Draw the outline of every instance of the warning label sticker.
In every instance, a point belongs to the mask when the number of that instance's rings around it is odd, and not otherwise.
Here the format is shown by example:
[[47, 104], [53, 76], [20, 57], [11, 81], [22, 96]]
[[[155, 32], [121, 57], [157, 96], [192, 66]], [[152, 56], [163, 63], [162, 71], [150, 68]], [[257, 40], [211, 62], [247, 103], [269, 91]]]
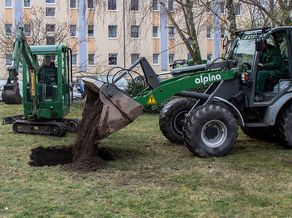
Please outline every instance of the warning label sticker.
[[156, 105], [157, 103], [157, 102], [154, 96], [152, 95], [151, 95], [148, 100], [147, 104], [150, 105]]

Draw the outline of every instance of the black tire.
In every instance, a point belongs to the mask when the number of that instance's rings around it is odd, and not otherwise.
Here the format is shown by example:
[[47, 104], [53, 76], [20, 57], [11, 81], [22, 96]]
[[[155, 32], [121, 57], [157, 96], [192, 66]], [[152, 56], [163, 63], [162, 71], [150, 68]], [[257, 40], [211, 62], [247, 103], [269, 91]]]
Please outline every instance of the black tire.
[[70, 132], [71, 133], [77, 132], [79, 126], [79, 122], [76, 120], [69, 120], [65, 122], [66, 127], [66, 131]]
[[274, 132], [275, 132], [273, 127], [241, 127], [241, 129], [245, 134], [251, 138], [257, 139], [260, 140], [271, 141], [276, 141], [276, 138]]
[[195, 110], [188, 114], [185, 120], [186, 122], [183, 132], [185, 145], [189, 148], [189, 150], [195, 154], [200, 157], [219, 157], [224, 156], [230, 152], [233, 149], [237, 139], [238, 134], [236, 120], [230, 112], [224, 108], [217, 105], [211, 104], [199, 108]]
[[182, 128], [183, 128], [185, 115], [189, 112], [195, 103], [195, 102], [189, 99], [183, 98], [178, 98], [170, 101], [165, 105], [160, 113], [159, 121], [160, 129], [164, 136], [169, 140], [174, 143], [183, 144], [184, 140], [183, 141]]
[[66, 126], [62, 124], [63, 125], [52, 125], [51, 128], [51, 133], [50, 135], [54, 136], [61, 137], [65, 136], [66, 132]]
[[276, 132], [278, 137], [280, 140], [286, 147], [291, 148], [292, 148], [292, 105], [290, 105], [282, 111], [277, 120], [277, 125], [276, 123], [277, 130]]

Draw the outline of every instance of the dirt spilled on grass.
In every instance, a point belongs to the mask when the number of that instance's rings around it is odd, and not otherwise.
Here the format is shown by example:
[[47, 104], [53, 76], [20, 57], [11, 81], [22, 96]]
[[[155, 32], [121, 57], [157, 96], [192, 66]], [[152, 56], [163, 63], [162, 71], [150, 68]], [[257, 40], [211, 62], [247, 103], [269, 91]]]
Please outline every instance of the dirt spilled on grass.
[[30, 166], [45, 166], [62, 165], [66, 169], [71, 170], [91, 171], [99, 169], [101, 165], [103, 165], [105, 159], [109, 159], [110, 155], [105, 155], [98, 147], [99, 140], [100, 138], [98, 126], [103, 105], [98, 95], [87, 88], [86, 92], [87, 94], [85, 105], [75, 143], [70, 146], [62, 146], [43, 148], [45, 147], [39, 147], [31, 150], [30, 161]]
[[50, 147], [38, 147], [31, 150], [30, 159], [29, 165], [37, 167], [63, 165], [63, 168], [69, 170], [93, 171], [94, 171], [102, 167], [104, 162], [107, 161], [115, 160], [116, 156], [113, 151], [108, 148], [98, 148], [96, 153], [94, 154], [95, 158], [86, 159], [82, 161], [73, 162], [73, 147], [63, 146], [54, 146]]

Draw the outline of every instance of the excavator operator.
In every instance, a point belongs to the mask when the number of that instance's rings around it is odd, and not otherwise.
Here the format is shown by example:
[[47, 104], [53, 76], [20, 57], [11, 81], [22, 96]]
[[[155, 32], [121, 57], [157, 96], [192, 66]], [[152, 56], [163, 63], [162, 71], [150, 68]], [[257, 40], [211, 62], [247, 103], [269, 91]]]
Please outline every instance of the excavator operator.
[[52, 93], [53, 88], [52, 87], [57, 85], [58, 70], [55, 66], [54, 62], [52, 62], [51, 56], [45, 56], [43, 60], [43, 63], [39, 70], [38, 75], [38, 80], [40, 84], [43, 84], [43, 89], [41, 89], [45, 91], [41, 91], [41, 96], [46, 99], [51, 99], [53, 96], [53, 91]]

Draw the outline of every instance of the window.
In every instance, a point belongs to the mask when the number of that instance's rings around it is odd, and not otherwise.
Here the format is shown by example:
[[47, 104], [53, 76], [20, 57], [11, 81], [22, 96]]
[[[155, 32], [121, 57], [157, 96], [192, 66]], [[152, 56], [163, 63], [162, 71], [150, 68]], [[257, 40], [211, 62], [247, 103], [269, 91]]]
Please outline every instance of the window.
[[108, 28], [108, 37], [111, 38], [117, 38], [117, 26], [115, 25], [109, 25]]
[[24, 7], [30, 7], [30, 0], [24, 0]]
[[221, 27], [221, 38], [223, 38], [224, 40], [225, 34], [225, 28], [223, 27]]
[[175, 0], [168, 0], [168, 9], [169, 11], [173, 11], [174, 9], [173, 5], [174, 1]]
[[12, 34], [12, 24], [5, 24], [5, 36], [11, 36]]
[[70, 8], [77, 8], [77, 4], [76, 0], [70, 0]]
[[55, 0], [46, 0], [46, 3], [53, 4], [55, 3]]
[[173, 54], [169, 54], [169, 64], [172, 64], [174, 61], [175, 55]]
[[46, 16], [49, 17], [55, 17], [55, 8], [53, 7], [46, 7]]
[[95, 55], [93, 54], [88, 54], [88, 64], [90, 65], [94, 65], [95, 63]]
[[211, 27], [207, 27], [207, 36], [206, 36], [209, 40], [211, 37]]
[[94, 0], [88, 0], [87, 3], [89, 9], [93, 9], [94, 7]]
[[175, 28], [173, 27], [169, 27], [168, 37], [170, 38], [174, 38], [175, 32]]
[[11, 65], [12, 63], [12, 54], [7, 54], [6, 57], [6, 63], [5, 61], [6, 65]]
[[25, 36], [31, 36], [31, 24], [24, 24], [24, 32]]
[[72, 65], [77, 65], [77, 54], [72, 54]]
[[72, 37], [76, 37], [77, 35], [77, 25], [70, 25], [69, 29], [70, 27], [70, 36]]
[[131, 55], [131, 64], [132, 64], [139, 59], [139, 54], [138, 53], [134, 53], [132, 54]]
[[157, 38], [158, 36], [159, 38], [159, 27], [157, 26], [153, 26], [153, 37]]
[[131, 10], [134, 11], [138, 11], [139, 9], [139, 1], [137, 0], [131, 0]]
[[117, 10], [116, 0], [108, 0], [108, 10]]
[[117, 55], [119, 54], [115, 53], [110, 53], [109, 56], [109, 65], [117, 65]]
[[139, 38], [139, 26], [131, 26], [131, 38]]
[[5, 0], [5, 7], [12, 7], [12, 1], [10, 0]]
[[46, 32], [53, 33], [55, 32], [55, 24], [46, 24]]
[[53, 36], [48, 36], [47, 35], [46, 40], [47, 45], [55, 45], [55, 37]]
[[[287, 59], [288, 57], [288, 48], [287, 39], [284, 35], [283, 37], [276, 37], [279, 38], [275, 40], [279, 42], [279, 46], [278, 46], [279, 48], [283, 59]], [[285, 62], [287, 61], [284, 61], [285, 66], [286, 64]]]
[[220, 2], [220, 13], [225, 13], [225, 6], [224, 2]]
[[88, 37], [93, 37], [94, 35], [94, 25], [88, 25]]
[[207, 60], [209, 63], [212, 59], [212, 54], [207, 54]]
[[158, 0], [153, 0], [152, 7], [153, 11], [158, 11]]
[[153, 55], [153, 64], [157, 64], [155, 65], [159, 64], [159, 54], [155, 53]]
[[235, 9], [235, 15], [241, 15], [241, 4], [239, 3], [235, 3], [234, 7]]

